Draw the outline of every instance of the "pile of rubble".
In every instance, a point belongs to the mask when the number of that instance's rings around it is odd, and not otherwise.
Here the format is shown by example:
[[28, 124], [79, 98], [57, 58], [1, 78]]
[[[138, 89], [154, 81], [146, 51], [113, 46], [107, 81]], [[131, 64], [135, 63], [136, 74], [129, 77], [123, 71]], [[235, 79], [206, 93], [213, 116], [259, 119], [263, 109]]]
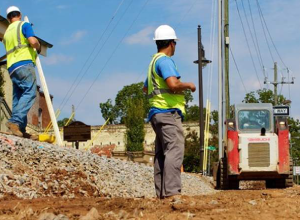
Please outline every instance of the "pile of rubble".
[[[154, 197], [155, 193], [153, 179], [153, 167], [112, 158], [101, 157], [96, 154], [89, 152], [33, 141], [8, 135], [0, 134], [0, 197], [8, 194], [12, 194], [20, 198], [56, 197], [65, 198], [73, 198], [78, 196], [93, 197], [103, 196], [108, 197], [133, 197], [137, 198], [150, 197]], [[188, 195], [200, 195], [213, 193], [215, 191], [208, 182], [197, 176], [184, 173], [182, 174], [183, 194]]]

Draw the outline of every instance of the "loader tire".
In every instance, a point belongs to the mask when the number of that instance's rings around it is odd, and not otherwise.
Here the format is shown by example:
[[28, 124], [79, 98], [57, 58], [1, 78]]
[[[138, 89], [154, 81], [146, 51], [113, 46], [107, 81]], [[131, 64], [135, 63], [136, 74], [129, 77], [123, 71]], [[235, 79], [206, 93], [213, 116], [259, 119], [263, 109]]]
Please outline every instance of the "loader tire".
[[290, 168], [288, 177], [285, 179], [285, 185], [286, 189], [288, 187], [293, 187], [293, 160], [294, 159], [290, 158]]
[[229, 188], [228, 178], [227, 165], [227, 158], [221, 158], [219, 162], [219, 168], [217, 176], [217, 189], [226, 190]]

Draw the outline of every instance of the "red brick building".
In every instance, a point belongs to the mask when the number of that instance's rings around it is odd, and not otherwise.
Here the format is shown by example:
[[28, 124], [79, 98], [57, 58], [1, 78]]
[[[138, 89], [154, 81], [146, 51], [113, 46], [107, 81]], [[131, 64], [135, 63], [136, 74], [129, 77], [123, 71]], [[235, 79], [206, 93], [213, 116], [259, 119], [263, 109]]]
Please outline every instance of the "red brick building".
[[[38, 127], [42, 129], [46, 128], [48, 124], [49, 124], [51, 120], [48, 110], [45, 97], [43, 91], [40, 90], [40, 86], [37, 86], [37, 93], [35, 102], [30, 110], [28, 114], [28, 123]], [[54, 96], [50, 95], [51, 100], [52, 102], [53, 97]]]

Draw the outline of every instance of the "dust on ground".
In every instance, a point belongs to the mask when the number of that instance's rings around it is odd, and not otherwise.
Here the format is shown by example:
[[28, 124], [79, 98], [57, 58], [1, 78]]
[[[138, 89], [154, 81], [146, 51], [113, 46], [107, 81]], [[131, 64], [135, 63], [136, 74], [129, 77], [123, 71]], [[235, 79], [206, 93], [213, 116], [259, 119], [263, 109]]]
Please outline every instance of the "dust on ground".
[[24, 200], [8, 195], [0, 200], [0, 220], [43, 219], [58, 219], [103, 220], [129, 219], [146, 220], [153, 220], [157, 219], [164, 220], [203, 219], [262, 219], [266, 220], [271, 219], [300, 219], [299, 206], [300, 208], [300, 186], [293, 186], [295, 187], [285, 189], [241, 190], [219, 191], [213, 195], [195, 196], [191, 197], [185, 196], [172, 200], [164, 200], [136, 198], [92, 198], [78, 197], [73, 199], [43, 198], [28, 200]]

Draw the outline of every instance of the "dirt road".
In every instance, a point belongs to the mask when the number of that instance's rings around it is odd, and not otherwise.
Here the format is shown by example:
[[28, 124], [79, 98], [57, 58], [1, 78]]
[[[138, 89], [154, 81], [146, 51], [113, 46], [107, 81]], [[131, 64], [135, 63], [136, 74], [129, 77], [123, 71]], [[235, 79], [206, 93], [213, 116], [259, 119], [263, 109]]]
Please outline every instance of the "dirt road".
[[190, 197], [184, 196], [175, 201], [150, 199], [132, 199], [116, 198], [112, 199], [106, 198], [79, 198], [66, 200], [49, 198], [29, 200], [22, 200], [7, 196], [0, 200], [0, 220], [20, 219], [55, 219], [73, 219], [91, 220], [96, 219], [102, 220], [129, 219], [139, 219], [152, 220], [159, 219], [163, 220], [200, 219], [300, 219], [300, 186], [294, 186], [293, 188], [285, 189], [244, 190], [226, 191], [220, 191], [213, 195]]

